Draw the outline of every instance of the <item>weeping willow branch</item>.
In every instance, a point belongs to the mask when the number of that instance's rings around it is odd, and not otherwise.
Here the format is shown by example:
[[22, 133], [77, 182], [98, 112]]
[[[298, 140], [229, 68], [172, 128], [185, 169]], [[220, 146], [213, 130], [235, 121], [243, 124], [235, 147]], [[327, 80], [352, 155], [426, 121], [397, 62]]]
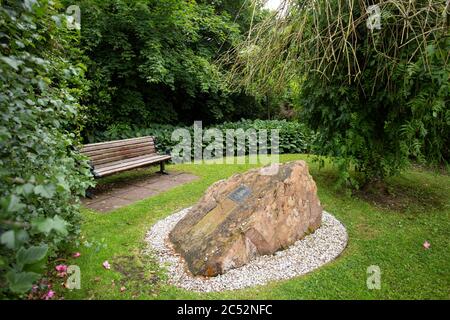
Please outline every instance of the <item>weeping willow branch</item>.
[[[292, 78], [301, 78], [304, 74], [316, 73], [326, 80], [333, 77], [338, 70], [341, 74], [344, 67], [348, 83], [361, 81], [361, 74], [368, 64], [377, 63], [375, 82], [383, 82], [389, 85], [394, 67], [401, 61], [414, 61], [420, 58], [427, 62], [427, 50], [430, 46], [445, 37], [449, 38], [448, 12], [449, 8], [445, 0], [390, 0], [378, 1], [356, 0], [284, 0], [282, 7], [265, 20], [253, 27], [247, 40], [221, 57], [220, 63], [230, 69], [228, 80], [232, 88], [244, 88], [251, 92], [256, 90], [261, 94], [282, 90]], [[368, 21], [373, 18], [369, 9], [370, 5], [377, 5], [381, 13], [381, 29], [368, 29]], [[371, 50], [362, 51], [360, 44], [368, 40]], [[448, 52], [447, 64], [450, 56]]]

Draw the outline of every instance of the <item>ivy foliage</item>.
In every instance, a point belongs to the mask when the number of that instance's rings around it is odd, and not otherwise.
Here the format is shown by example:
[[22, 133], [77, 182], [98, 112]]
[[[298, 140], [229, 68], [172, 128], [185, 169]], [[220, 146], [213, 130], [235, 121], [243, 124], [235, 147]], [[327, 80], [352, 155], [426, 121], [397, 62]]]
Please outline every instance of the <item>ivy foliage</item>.
[[58, 4], [52, 1], [3, 1], [0, 12], [0, 181], [0, 296], [19, 296], [27, 292], [44, 271], [45, 261], [79, 235], [79, 197], [91, 183], [89, 168], [85, 158], [74, 152], [78, 139], [76, 134], [79, 121], [77, 100], [88, 85], [83, 79], [84, 68], [82, 64], [74, 64], [69, 59], [77, 53], [72, 45], [78, 36], [65, 28], [65, 18], [57, 14]]

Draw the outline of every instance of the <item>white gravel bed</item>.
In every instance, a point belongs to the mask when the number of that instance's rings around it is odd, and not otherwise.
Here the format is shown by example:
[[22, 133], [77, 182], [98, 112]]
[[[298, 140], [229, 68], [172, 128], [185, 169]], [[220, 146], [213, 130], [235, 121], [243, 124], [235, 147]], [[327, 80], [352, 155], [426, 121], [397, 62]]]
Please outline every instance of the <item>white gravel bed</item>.
[[168, 217], [156, 223], [147, 234], [146, 240], [149, 244], [148, 252], [154, 254], [161, 264], [167, 268], [169, 283], [178, 287], [197, 292], [212, 292], [241, 289], [258, 285], [263, 285], [271, 281], [288, 279], [308, 273], [337, 258], [346, 247], [348, 239], [346, 228], [332, 215], [323, 211], [322, 226], [313, 233], [298, 241], [286, 250], [280, 251], [270, 256], [261, 256], [242, 267], [230, 270], [226, 274], [210, 278], [194, 277], [187, 272], [184, 261], [172, 248], [168, 240], [169, 233], [182, 218], [189, 212], [190, 207]]

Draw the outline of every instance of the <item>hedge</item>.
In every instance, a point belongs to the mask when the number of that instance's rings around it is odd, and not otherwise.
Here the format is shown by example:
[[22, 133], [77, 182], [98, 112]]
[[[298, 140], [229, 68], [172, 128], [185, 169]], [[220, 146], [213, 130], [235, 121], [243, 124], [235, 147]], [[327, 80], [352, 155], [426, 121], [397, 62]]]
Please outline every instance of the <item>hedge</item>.
[[[249, 128], [257, 130], [264, 129], [268, 130], [268, 134], [270, 137], [270, 130], [275, 129], [279, 129], [279, 141], [280, 145], [279, 150], [280, 154], [309, 153], [311, 150], [314, 134], [303, 124], [298, 122], [291, 122], [283, 120], [242, 120], [238, 122], [228, 122], [218, 125], [205, 127], [204, 130], [212, 128], [218, 129], [224, 132], [228, 129], [242, 129], [246, 132]], [[190, 127], [154, 124], [146, 128], [140, 128], [127, 125], [113, 125], [103, 132], [97, 132], [87, 140], [91, 143], [96, 142], [100, 142], [146, 136], [155, 136], [157, 140], [157, 147], [159, 151], [166, 152], [171, 151], [173, 146], [177, 144], [177, 141], [172, 141], [171, 137], [174, 130], [181, 128], [188, 129], [193, 140], [193, 126]]]

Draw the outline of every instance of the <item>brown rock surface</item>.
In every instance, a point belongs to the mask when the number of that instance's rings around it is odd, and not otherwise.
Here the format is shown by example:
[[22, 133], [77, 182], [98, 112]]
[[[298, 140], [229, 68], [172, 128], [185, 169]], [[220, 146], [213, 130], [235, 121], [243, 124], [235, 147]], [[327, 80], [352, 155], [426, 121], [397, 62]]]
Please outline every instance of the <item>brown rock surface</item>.
[[175, 227], [169, 237], [176, 251], [181, 254], [192, 274], [206, 276], [216, 276], [234, 268], [240, 267], [258, 256], [271, 254], [288, 247], [306, 235], [313, 232], [321, 226], [322, 210], [317, 194], [316, 184], [309, 174], [307, 165], [303, 160], [280, 165], [276, 174], [267, 175], [267, 168], [251, 170], [243, 174], [235, 175], [229, 179], [217, 182], [208, 189], [203, 197]]

